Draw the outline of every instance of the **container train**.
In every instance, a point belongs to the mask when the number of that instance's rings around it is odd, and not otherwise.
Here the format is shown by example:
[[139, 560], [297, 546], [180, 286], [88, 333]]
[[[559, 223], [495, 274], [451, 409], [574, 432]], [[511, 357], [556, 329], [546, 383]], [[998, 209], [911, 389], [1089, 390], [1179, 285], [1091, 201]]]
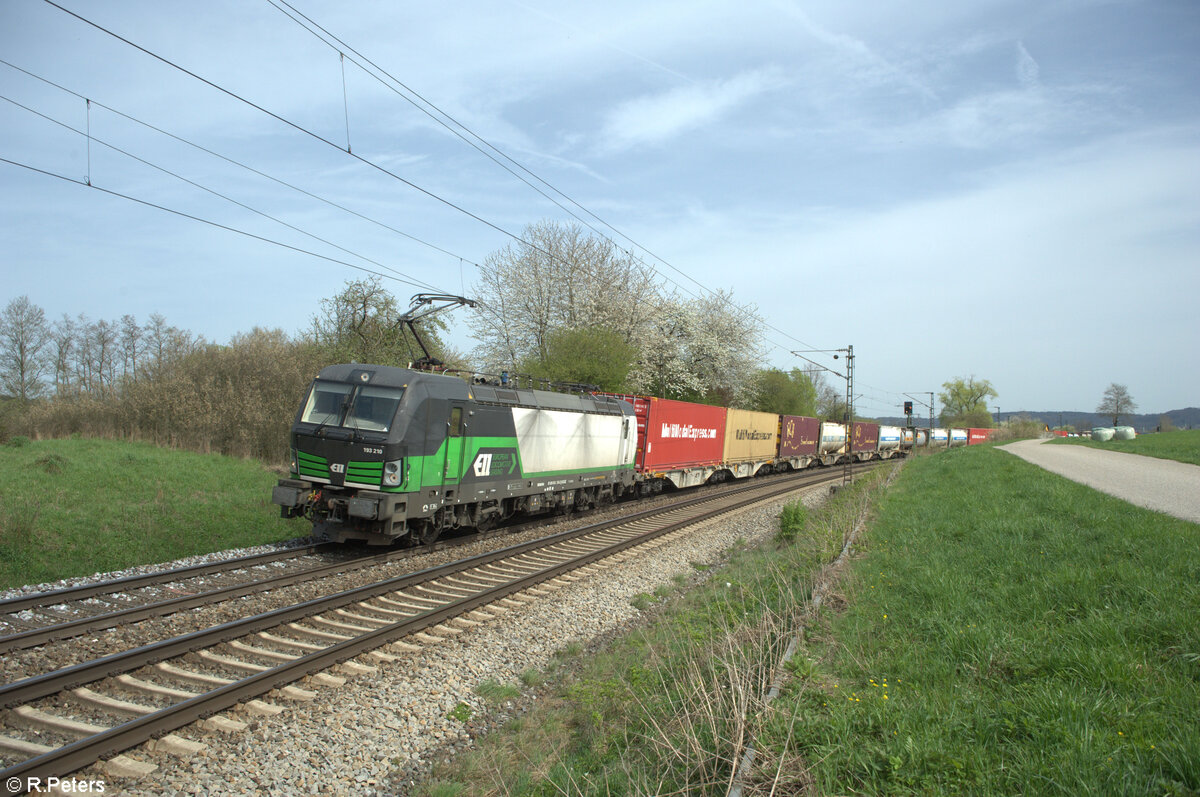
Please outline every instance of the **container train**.
[[768, 473], [903, 455], [914, 446], [966, 444], [968, 430], [913, 430], [859, 421], [847, 426], [804, 417], [740, 410], [637, 395], [598, 393], [570, 394], [467, 381], [457, 376], [378, 365], [346, 364], [325, 367], [312, 383], [299, 408], [290, 432], [291, 474], [272, 490], [283, 517], [308, 517], [316, 535], [336, 541], [362, 540], [372, 544], [427, 544], [450, 528], [486, 529], [515, 516], [588, 509], [630, 496]]

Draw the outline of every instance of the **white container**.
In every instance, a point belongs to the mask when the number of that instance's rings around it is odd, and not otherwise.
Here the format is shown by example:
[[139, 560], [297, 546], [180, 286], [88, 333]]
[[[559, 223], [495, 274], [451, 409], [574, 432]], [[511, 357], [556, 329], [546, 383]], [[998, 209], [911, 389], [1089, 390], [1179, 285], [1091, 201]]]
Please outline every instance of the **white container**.
[[818, 454], [840, 453], [845, 450], [847, 440], [846, 427], [841, 424], [829, 422], [822, 422], [820, 426], [820, 434], [818, 448]]
[[887, 451], [895, 450], [900, 447], [902, 435], [902, 428], [893, 426], [881, 426], [879, 427], [878, 442], [878, 451], [882, 452]]

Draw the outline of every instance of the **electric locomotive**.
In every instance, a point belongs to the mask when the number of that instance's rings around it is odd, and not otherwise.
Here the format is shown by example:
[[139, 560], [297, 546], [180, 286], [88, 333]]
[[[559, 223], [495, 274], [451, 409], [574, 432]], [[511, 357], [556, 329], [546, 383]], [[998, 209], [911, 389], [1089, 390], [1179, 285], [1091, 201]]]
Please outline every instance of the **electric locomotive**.
[[426, 545], [446, 530], [461, 527], [485, 529], [516, 515], [571, 511], [609, 502], [634, 489], [637, 427], [630, 404], [607, 396], [567, 394], [517, 388], [504, 384], [473, 384], [457, 376], [378, 365], [344, 364], [323, 368], [302, 401], [290, 431], [291, 477], [280, 481], [271, 494], [283, 517], [305, 516], [314, 523], [314, 534], [336, 541], [363, 540], [376, 545], [399, 541]]

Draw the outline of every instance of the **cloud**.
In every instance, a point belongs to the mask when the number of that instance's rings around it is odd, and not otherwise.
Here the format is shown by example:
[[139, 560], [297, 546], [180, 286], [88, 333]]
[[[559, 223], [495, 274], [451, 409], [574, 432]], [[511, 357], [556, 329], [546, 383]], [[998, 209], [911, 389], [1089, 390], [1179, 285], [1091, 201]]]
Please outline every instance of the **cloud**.
[[864, 39], [842, 33], [837, 33], [816, 23], [798, 4], [790, 1], [779, 4], [779, 9], [793, 18], [804, 32], [834, 52], [848, 60], [854, 69], [846, 69], [842, 76], [869, 85], [900, 84], [929, 100], [936, 99], [936, 93], [921, 79], [913, 73], [894, 64], [871, 47]]
[[718, 80], [681, 87], [662, 93], [638, 97], [620, 104], [610, 112], [600, 134], [600, 150], [610, 152], [660, 144], [685, 132], [717, 121], [737, 107], [756, 97], [782, 87], [786, 82], [778, 69], [764, 69], [744, 72], [726, 80]]
[[1017, 77], [1022, 87], [1029, 89], [1037, 88], [1040, 84], [1039, 75], [1040, 70], [1037, 62], [1030, 54], [1022, 42], [1017, 42]]

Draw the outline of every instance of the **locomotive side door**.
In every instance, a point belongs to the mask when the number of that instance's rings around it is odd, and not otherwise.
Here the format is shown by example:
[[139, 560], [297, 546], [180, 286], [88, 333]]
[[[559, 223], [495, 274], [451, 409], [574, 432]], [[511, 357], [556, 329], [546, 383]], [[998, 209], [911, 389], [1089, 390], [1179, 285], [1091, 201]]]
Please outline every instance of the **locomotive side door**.
[[621, 434], [618, 455], [618, 463], [622, 465], [627, 464], [627, 461], [631, 460], [629, 453], [636, 441], [630, 442], [630, 416], [623, 416], [622, 421]]
[[449, 486], [458, 484], [462, 471], [462, 463], [464, 452], [464, 435], [465, 431], [464, 416], [464, 409], [461, 404], [451, 403], [450, 408], [445, 449], [445, 465], [443, 470], [444, 484]]

